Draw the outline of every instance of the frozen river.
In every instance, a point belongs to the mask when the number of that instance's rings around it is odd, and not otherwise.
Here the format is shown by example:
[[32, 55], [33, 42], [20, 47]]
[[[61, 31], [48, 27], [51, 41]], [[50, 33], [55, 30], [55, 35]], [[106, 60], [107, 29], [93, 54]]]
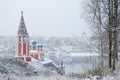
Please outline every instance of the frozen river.
[[53, 61], [58, 65], [63, 61], [65, 67], [65, 71], [66, 75], [73, 73], [78, 74], [89, 70], [95, 68], [95, 66], [96, 66], [100, 65], [101, 61], [100, 63], [100, 58], [99, 54], [93, 53], [70, 53], [68, 56], [68, 54], [63, 56], [59, 56], [55, 58], [54, 59]]

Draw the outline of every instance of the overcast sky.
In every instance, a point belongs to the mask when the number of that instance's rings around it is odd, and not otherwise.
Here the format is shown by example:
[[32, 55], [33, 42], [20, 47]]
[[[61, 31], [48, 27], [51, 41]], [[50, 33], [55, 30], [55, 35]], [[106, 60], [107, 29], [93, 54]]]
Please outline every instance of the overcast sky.
[[12, 36], [16, 36], [17, 34], [19, 23], [20, 21], [21, 11], [23, 11], [24, 18], [27, 29], [30, 36], [61, 36], [59, 37], [63, 36], [65, 37], [72, 36], [80, 36], [81, 34], [81, 33], [85, 32], [89, 34], [90, 31], [87, 22], [86, 24], [82, 16], [83, 15], [82, 0], [0, 0], [0, 35], [3, 35], [8, 36], [8, 35]]

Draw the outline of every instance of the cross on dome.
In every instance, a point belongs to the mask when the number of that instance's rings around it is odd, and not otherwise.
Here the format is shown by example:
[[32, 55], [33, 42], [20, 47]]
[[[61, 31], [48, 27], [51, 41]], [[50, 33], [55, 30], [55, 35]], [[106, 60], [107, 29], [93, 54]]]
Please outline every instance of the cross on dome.
[[23, 16], [23, 11], [21, 11], [21, 16]]

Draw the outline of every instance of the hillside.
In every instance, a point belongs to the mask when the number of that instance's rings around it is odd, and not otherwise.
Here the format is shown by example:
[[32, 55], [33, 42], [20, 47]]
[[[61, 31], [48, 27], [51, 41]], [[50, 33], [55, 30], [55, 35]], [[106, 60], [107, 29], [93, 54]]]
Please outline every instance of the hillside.
[[22, 79], [27, 80], [37, 80], [41, 79], [46, 80], [51, 79], [53, 80], [60, 79], [62, 80], [67, 79], [66, 77], [62, 76], [59, 75], [53, 72], [52, 72], [45, 68], [41, 66], [38, 66], [39, 69], [40, 67], [40, 69], [36, 71], [34, 68], [35, 67], [33, 67], [27, 63], [24, 62], [11, 57], [12, 58], [1, 57], [0, 60], [0, 80], [24, 80]]
[[14, 58], [7, 58], [3, 57], [5, 58], [1, 57], [0, 60], [0, 74], [8, 75], [12, 75], [23, 76], [35, 75], [34, 70], [33, 68], [26, 63], [21, 61]]

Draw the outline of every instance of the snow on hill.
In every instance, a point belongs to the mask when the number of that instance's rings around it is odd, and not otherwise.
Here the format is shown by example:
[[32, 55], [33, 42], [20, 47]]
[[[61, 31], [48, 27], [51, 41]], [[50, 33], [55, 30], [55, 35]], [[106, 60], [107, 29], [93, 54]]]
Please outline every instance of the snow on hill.
[[9, 58], [3, 57], [5, 58], [0, 58], [0, 74], [11, 75], [23, 76], [32, 75], [34, 74], [33, 68], [26, 63], [22, 61], [18, 60], [14, 58]]
[[60, 76], [60, 75], [53, 72], [47, 69], [41, 65], [42, 64], [36, 63], [38, 62], [34, 60], [35, 62], [33, 63], [34, 62], [30, 63], [26, 63], [20, 60], [18, 60], [14, 58], [7, 58], [3, 57], [5, 58], [0, 58], [0, 80], [49, 80], [47, 79], [52, 80], [57, 80], [55, 79], [60, 80], [58, 79], [62, 80], [66, 79], [64, 80], [70, 80], [70, 79], [64, 76]]

